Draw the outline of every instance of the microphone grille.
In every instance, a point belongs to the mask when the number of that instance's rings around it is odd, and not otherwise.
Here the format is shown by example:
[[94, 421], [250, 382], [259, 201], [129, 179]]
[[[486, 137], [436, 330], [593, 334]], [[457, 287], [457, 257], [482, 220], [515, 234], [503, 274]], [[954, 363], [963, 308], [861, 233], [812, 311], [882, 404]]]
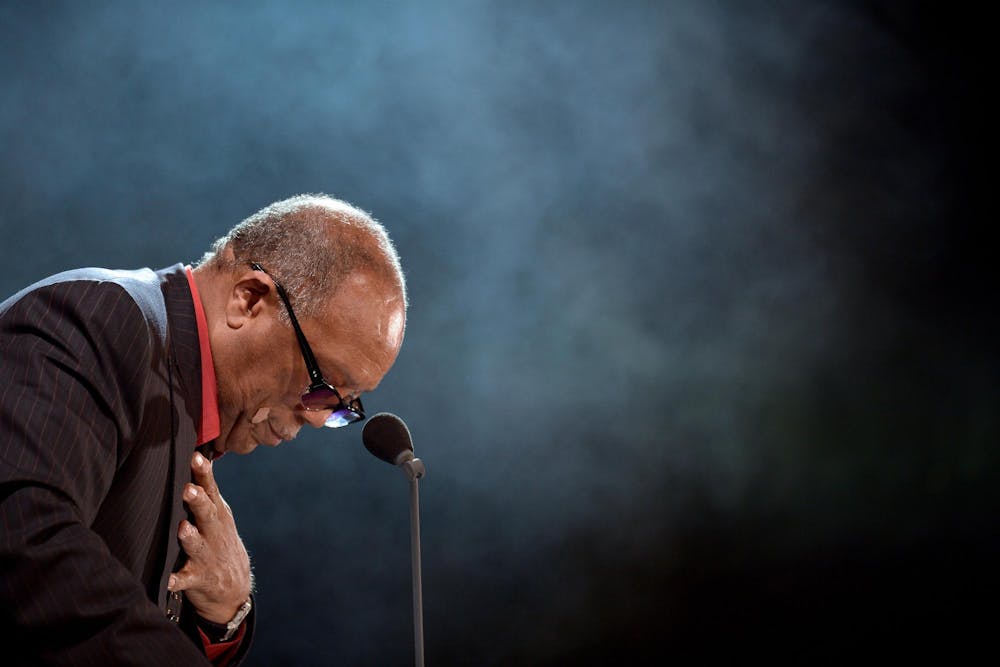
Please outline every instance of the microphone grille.
[[368, 420], [363, 429], [362, 435], [364, 446], [375, 456], [382, 460], [394, 465], [399, 454], [406, 450], [413, 450], [411, 435], [404, 421], [394, 414], [383, 412], [373, 416]]

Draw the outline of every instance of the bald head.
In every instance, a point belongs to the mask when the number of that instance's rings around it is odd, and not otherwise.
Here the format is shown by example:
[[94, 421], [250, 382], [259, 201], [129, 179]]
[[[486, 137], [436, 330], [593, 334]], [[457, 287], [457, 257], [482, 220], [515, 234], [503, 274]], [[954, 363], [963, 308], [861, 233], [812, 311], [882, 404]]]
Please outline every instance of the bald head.
[[257, 262], [278, 278], [289, 292], [295, 295], [294, 308], [301, 318], [321, 315], [334, 296], [352, 275], [361, 275], [375, 288], [372, 297], [400, 299], [406, 305], [406, 287], [398, 255], [383, 226], [366, 213], [346, 202], [324, 195], [306, 194], [275, 202], [247, 218], [214, 243], [213, 249], [202, 258], [202, 267], [224, 271], [242, 271], [252, 262]]
[[[307, 410], [301, 403], [303, 390], [317, 381], [308, 365], [311, 356], [324, 381], [349, 402], [376, 388], [399, 354], [405, 329], [406, 291], [398, 256], [383, 227], [366, 213], [342, 201], [321, 195], [303, 195], [274, 203], [241, 222], [217, 242], [193, 274], [206, 319], [216, 378], [221, 431], [215, 450], [247, 453], [261, 443], [272, 445], [293, 438], [302, 425], [323, 426], [330, 410]], [[300, 329], [293, 330], [285, 303], [287, 297]]]

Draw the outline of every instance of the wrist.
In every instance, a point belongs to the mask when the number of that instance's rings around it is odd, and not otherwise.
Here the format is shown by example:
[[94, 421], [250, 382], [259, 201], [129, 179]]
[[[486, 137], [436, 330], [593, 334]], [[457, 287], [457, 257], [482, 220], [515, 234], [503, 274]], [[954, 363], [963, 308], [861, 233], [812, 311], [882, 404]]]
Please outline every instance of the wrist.
[[250, 597], [247, 596], [236, 603], [207, 605], [203, 607], [196, 607], [197, 614], [200, 618], [212, 623], [226, 625], [239, 611], [244, 602]]
[[199, 627], [212, 643], [218, 643], [228, 641], [233, 637], [252, 609], [251, 599], [249, 598], [238, 606], [235, 611], [227, 616], [225, 620], [219, 621], [218, 616], [210, 617], [199, 611], [197, 622]]

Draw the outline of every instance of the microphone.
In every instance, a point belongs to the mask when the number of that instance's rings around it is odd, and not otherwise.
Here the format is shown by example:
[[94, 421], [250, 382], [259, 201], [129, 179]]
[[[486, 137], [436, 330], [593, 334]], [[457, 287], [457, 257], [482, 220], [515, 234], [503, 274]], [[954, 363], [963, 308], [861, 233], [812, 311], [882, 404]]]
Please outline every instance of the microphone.
[[424, 661], [421, 570], [419, 519], [419, 502], [418, 481], [425, 473], [424, 464], [419, 458], [415, 458], [410, 432], [403, 420], [394, 414], [382, 412], [372, 416], [364, 426], [362, 434], [363, 443], [367, 450], [378, 458], [402, 469], [410, 482], [411, 538], [411, 567], [413, 592], [414, 642], [415, 667], [423, 667]]
[[365, 425], [362, 434], [364, 446], [374, 455], [382, 460], [394, 465], [398, 465], [397, 457], [408, 450], [411, 457], [413, 453], [412, 439], [407, 426], [398, 416], [383, 411], [371, 417]]
[[410, 480], [421, 478], [426, 471], [421, 460], [414, 457], [412, 439], [408, 428], [401, 418], [391, 413], [383, 412], [372, 416], [365, 425], [362, 434], [363, 443], [367, 450], [379, 459], [402, 468]]

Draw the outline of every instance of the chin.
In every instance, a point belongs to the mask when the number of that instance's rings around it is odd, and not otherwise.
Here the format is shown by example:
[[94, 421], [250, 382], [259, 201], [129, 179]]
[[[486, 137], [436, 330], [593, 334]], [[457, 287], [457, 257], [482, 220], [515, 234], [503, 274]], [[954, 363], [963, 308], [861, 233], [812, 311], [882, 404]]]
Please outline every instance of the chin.
[[254, 451], [259, 445], [259, 443], [253, 442], [247, 442], [242, 445], [236, 449], [230, 450], [237, 454], [244, 455], [248, 454]]
[[248, 454], [255, 450], [258, 446], [257, 442], [250, 440], [239, 442], [227, 441], [223, 443], [223, 447], [219, 454], [223, 452], [243, 455]]

